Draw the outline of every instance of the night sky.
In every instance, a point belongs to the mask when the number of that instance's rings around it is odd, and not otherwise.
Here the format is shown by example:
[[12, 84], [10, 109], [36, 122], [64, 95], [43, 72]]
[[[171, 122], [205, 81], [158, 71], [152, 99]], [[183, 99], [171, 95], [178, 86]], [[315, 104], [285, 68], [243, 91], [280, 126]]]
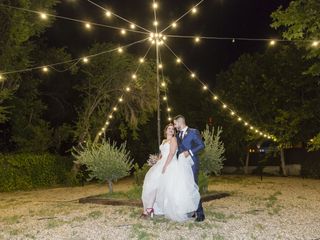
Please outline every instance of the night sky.
[[[280, 34], [270, 27], [271, 21], [270, 14], [282, 4], [285, 8], [290, 1], [286, 0], [210, 0], [204, 2], [199, 6], [197, 15], [189, 15], [179, 22], [178, 29], [169, 29], [166, 34], [229, 37], [272, 38], [279, 38]], [[214, 85], [215, 75], [226, 68], [238, 58], [241, 54], [262, 51], [268, 47], [267, 42], [248, 42], [238, 41], [234, 42], [223, 40], [203, 40], [197, 46], [192, 39], [169, 39], [168, 44], [183, 60], [191, 69], [196, 71], [202, 80]], [[53, 26], [44, 34], [50, 45], [59, 47], [66, 46], [68, 51], [72, 53], [73, 57], [82, 57], [94, 42], [111, 42], [124, 45], [145, 37], [145, 35], [134, 33], [127, 33], [125, 37], [120, 34], [118, 30], [114, 30], [101, 27], [93, 27], [91, 31], [86, 31], [82, 24], [57, 19]], [[109, 9], [117, 14], [150, 30], [155, 29], [152, 25], [153, 20], [152, 1], [140, 0], [119, 0], [109, 1], [95, 0], [96, 3]], [[57, 15], [65, 16], [120, 27], [129, 28], [129, 24], [115, 18], [109, 19], [105, 17], [104, 11], [92, 5], [85, 0], [65, 0], [57, 6]], [[194, 5], [196, 1], [177, 0], [173, 1], [159, 1], [158, 18], [161, 30], [179, 17]], [[147, 48], [146, 43], [129, 49], [128, 51], [140, 56], [144, 54]], [[161, 54], [169, 56], [168, 50], [164, 48]], [[174, 58], [168, 58], [168, 61], [174, 62]]]

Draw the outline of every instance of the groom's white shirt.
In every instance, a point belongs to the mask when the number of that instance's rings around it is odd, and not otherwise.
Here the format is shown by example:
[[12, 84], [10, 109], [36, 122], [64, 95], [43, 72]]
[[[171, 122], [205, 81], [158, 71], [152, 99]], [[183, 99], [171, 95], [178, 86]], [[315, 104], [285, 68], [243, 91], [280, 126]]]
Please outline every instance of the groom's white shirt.
[[[180, 131], [182, 132], [181, 139], [183, 139], [185, 135], [188, 128], [188, 126], [187, 126]], [[191, 150], [188, 150], [188, 151], [192, 157], [194, 156]]]

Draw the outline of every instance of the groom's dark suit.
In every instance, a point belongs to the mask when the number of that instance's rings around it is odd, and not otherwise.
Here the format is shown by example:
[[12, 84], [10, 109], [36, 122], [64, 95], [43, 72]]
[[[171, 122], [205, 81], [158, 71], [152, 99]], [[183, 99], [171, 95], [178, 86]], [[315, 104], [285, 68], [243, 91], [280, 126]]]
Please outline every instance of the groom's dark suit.
[[[197, 129], [187, 128], [186, 132], [184, 134], [183, 138], [180, 137], [180, 132], [178, 132], [177, 137], [178, 145], [178, 149], [177, 156], [185, 151], [188, 151], [191, 156], [193, 160], [194, 164], [192, 167], [195, 182], [198, 184], [199, 165], [199, 161], [198, 154], [205, 146], [203, 142], [200, 134], [198, 130]], [[204, 213], [201, 200], [200, 200], [198, 208], [196, 212], [197, 214], [197, 218], [204, 218]]]

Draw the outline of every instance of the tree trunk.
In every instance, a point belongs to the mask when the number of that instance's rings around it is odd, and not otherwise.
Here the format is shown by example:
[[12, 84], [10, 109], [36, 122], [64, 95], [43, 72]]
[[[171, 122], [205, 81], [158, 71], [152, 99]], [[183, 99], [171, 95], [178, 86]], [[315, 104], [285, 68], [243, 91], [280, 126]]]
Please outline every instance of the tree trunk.
[[113, 185], [111, 180], [106, 180], [108, 181], [109, 193], [113, 193]]
[[244, 170], [245, 174], [248, 174], [249, 158], [250, 155], [249, 152], [248, 150], [246, 157], [245, 169]]
[[280, 151], [281, 157], [281, 165], [282, 171], [284, 176], [287, 176], [286, 168], [285, 161], [284, 150], [282, 147]]

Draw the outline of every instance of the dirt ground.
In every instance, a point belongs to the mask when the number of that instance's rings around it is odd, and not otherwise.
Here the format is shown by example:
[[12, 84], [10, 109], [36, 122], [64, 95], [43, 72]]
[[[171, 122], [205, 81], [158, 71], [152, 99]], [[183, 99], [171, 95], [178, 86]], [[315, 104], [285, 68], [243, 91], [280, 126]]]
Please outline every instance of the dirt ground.
[[[57, 188], [24, 192], [0, 193], [0, 239], [136, 239], [268, 239], [300, 239], [313, 240], [320, 239], [320, 180], [296, 178], [266, 177], [261, 181], [259, 177], [228, 176], [210, 178], [209, 190], [225, 191], [230, 192], [232, 196], [204, 203], [206, 219], [203, 223], [196, 223], [192, 220], [182, 223], [175, 223], [161, 217], [145, 220], [139, 219], [141, 208], [122, 206], [109, 206], [90, 204], [79, 204], [78, 199], [84, 197], [105, 193], [109, 190], [106, 185], [91, 184], [84, 187], [64, 188]], [[115, 191], [125, 191], [132, 187], [132, 179], [127, 179], [115, 184]]]

